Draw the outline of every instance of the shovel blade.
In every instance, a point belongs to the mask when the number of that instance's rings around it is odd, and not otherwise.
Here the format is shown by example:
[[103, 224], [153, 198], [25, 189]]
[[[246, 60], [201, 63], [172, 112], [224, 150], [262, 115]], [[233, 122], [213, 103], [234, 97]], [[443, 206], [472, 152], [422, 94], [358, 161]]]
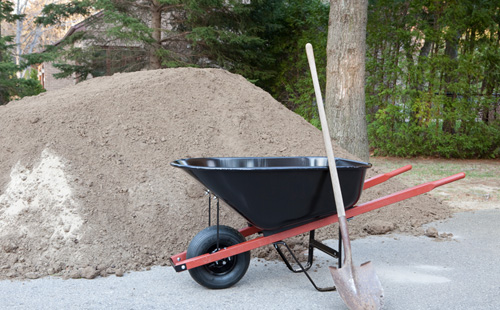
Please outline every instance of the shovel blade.
[[344, 302], [350, 310], [354, 310], [381, 309], [383, 305], [383, 289], [377, 275], [371, 262], [367, 262], [358, 267], [353, 266], [353, 264], [346, 264], [341, 268], [329, 267], [337, 290]]

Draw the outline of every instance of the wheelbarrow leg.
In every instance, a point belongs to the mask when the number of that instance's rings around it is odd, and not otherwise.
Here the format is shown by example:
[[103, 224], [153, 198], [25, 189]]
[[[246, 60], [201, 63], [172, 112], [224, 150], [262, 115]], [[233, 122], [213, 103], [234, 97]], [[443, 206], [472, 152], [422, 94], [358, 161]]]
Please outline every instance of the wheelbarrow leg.
[[[324, 287], [326, 288], [318, 287], [316, 284], [308, 273], [307, 271], [311, 266], [306, 266], [307, 270], [306, 269], [299, 261], [292, 251], [286, 243], [287, 242], [280, 241], [273, 243], [273, 244], [275, 248], [278, 252], [282, 258], [289, 269], [295, 272], [303, 272], [307, 277], [316, 290], [323, 292], [335, 291], [336, 290], [335, 286], [331, 287]], [[292, 257], [297, 264], [299, 266], [300, 270], [294, 270], [291, 266], [288, 261], [285, 257], [282, 252], [279, 248], [279, 244], [285, 246]]]
[[[305, 266], [301, 264], [290, 248], [286, 242], [282, 241], [274, 242], [273, 245], [276, 250], [289, 270], [295, 273], [304, 273], [315, 288], [317, 290], [322, 292], [331, 291], [335, 290], [335, 287], [330, 287], [322, 288], [318, 287], [307, 272], [311, 267], [313, 263], [314, 255], [314, 250], [315, 248], [327, 254], [332, 257], [340, 259], [339, 252], [320, 242], [315, 239], [315, 230], [311, 230], [309, 233], [309, 246], [307, 262]], [[288, 251], [299, 268], [293, 268], [292, 266], [280, 248], [280, 246], [285, 246]]]

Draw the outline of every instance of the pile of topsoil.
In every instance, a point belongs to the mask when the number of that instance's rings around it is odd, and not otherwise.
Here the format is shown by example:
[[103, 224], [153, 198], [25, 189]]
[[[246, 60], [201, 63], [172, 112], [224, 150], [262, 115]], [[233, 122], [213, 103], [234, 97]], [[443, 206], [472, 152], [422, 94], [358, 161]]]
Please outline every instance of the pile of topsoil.
[[[122, 74], [94, 79], [68, 88], [17, 101], [0, 107], [0, 242], [0, 278], [35, 278], [48, 275], [91, 278], [99, 275], [118, 274], [155, 265], [166, 265], [168, 257], [185, 250], [192, 237], [207, 225], [207, 199], [203, 187], [179, 169], [170, 166], [170, 162], [179, 158], [217, 156], [289, 156], [325, 154], [321, 132], [240, 76], [216, 69], [169, 69]], [[364, 214], [349, 222], [352, 238], [387, 231], [419, 233], [421, 224], [449, 216], [448, 208], [430, 196], [422, 195], [399, 204]], [[368, 201], [407, 187], [395, 179], [365, 191], [361, 200]], [[245, 227], [245, 221], [227, 206], [222, 205], [221, 223], [238, 228]], [[337, 228], [332, 226], [319, 232], [319, 238], [335, 238]], [[268, 246], [252, 252], [259, 257], [274, 258]], [[354, 158], [343, 149], [335, 147], [336, 157]], [[367, 178], [376, 175], [375, 169], [370, 169]]]

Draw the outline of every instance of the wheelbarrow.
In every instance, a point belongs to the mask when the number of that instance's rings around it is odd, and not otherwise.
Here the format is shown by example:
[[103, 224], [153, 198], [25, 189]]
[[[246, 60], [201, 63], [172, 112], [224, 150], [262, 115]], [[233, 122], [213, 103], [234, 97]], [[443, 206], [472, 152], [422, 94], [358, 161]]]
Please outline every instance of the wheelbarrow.
[[[211, 201], [209, 197], [209, 225], [192, 239], [186, 251], [169, 257], [171, 265], [178, 272], [188, 270], [192, 278], [201, 285], [213, 289], [221, 289], [233, 286], [246, 274], [250, 261], [250, 250], [272, 244], [289, 269], [294, 272], [304, 273], [315, 288], [320, 291], [335, 291], [335, 287], [318, 287], [307, 272], [313, 263], [314, 249], [319, 250], [337, 259], [341, 268], [341, 237], [337, 251], [315, 239], [315, 230], [338, 221], [327, 158], [323, 157], [220, 157], [218, 158], [193, 158], [175, 160], [171, 165], [182, 169], [205, 186], [217, 201], [217, 219], [215, 225], [211, 225]], [[371, 164], [347, 159], [335, 158], [347, 219], [430, 191], [436, 187], [458, 180], [466, 176], [463, 172], [435, 181], [419, 185], [355, 206], [363, 190], [381, 183], [412, 168], [408, 165], [387, 173], [365, 180], [365, 175]], [[219, 223], [219, 199], [223, 201], [248, 221], [248, 226], [238, 230]], [[306, 264], [301, 263], [284, 240], [305, 233], [309, 233], [308, 255]], [[290, 253], [293, 263], [289, 261], [282, 251], [283, 246]], [[245, 239], [256, 234], [260, 235], [250, 240]]]

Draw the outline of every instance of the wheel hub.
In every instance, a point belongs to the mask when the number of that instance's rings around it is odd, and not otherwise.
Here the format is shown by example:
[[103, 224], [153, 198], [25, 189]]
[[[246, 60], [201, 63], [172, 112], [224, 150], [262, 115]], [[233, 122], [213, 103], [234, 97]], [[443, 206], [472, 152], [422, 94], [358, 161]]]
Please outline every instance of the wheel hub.
[[[236, 262], [237, 258], [235, 256], [231, 256], [205, 265], [205, 268], [212, 274], [217, 275], [221, 275], [225, 274], [229, 272], [233, 269], [236, 264]], [[221, 249], [216, 248], [210, 252], [212, 254], [217, 252]], [[226, 249], [225, 246], [224, 249]]]

